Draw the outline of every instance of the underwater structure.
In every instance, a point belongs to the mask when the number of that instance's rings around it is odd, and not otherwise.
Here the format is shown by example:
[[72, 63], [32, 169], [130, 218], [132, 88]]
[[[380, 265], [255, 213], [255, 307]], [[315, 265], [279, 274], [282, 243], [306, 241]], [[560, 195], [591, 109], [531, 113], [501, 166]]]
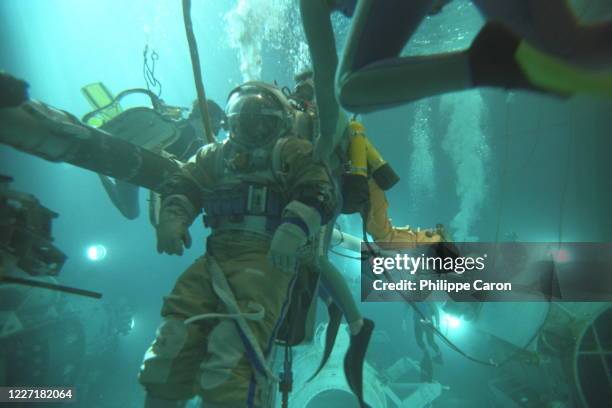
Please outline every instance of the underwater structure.
[[101, 390], [96, 384], [96, 367], [101, 365], [101, 358], [109, 358], [121, 337], [127, 335], [133, 326], [133, 317], [129, 307], [124, 304], [110, 304], [100, 300], [102, 294], [59, 284], [57, 279], [66, 260], [66, 255], [53, 244], [52, 222], [59, 215], [43, 206], [33, 195], [10, 189], [11, 178], [3, 175], [0, 181], [0, 285], [0, 375], [0, 382], [6, 387], [28, 385], [35, 386], [64, 386], [68, 384], [79, 384], [81, 401], [86, 404]]

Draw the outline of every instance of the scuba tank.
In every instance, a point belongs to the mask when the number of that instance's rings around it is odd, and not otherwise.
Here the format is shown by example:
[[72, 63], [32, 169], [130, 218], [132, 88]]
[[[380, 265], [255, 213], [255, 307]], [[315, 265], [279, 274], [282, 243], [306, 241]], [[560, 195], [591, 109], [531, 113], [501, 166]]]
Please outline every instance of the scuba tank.
[[369, 139], [366, 138], [366, 152], [368, 168], [369, 172], [376, 183], [382, 190], [387, 191], [399, 182], [400, 178], [388, 162], [385, 161], [377, 150], [372, 144]]
[[380, 188], [385, 191], [390, 189], [399, 181], [399, 177], [387, 161], [384, 160], [378, 151], [368, 139], [365, 134], [365, 127], [359, 122], [355, 120], [350, 120], [348, 127], [350, 140], [348, 150], [348, 161], [347, 172], [343, 175], [342, 186], [342, 192], [344, 200], [342, 212], [346, 214], [360, 212], [365, 206], [369, 200], [368, 176], [371, 175], [373, 179]]
[[349, 133], [348, 162], [345, 168], [345, 172], [342, 176], [342, 194], [343, 200], [342, 213], [349, 214], [360, 212], [367, 204], [369, 200], [368, 173], [366, 143], [367, 140], [364, 133], [365, 128], [359, 122], [350, 121], [347, 130]]

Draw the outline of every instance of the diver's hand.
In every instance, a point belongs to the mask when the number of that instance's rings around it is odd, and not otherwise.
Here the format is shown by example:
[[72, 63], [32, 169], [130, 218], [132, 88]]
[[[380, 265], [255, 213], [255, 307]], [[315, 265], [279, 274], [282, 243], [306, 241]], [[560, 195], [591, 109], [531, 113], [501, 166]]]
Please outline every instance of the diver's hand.
[[188, 224], [184, 215], [176, 209], [168, 208], [161, 211], [159, 223], [157, 227], [157, 249], [158, 253], [166, 253], [172, 255], [183, 255], [183, 246], [190, 249], [192, 241], [188, 229]]
[[304, 231], [298, 226], [291, 223], [285, 222], [278, 227], [272, 239], [268, 257], [271, 263], [276, 267], [287, 272], [293, 272], [297, 269], [298, 254], [300, 250], [307, 242], [307, 237]]

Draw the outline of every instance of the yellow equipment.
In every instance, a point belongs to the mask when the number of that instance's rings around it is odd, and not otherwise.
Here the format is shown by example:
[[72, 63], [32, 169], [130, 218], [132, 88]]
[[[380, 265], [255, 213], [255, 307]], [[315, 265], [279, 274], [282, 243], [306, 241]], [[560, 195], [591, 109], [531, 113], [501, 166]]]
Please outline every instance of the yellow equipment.
[[370, 174], [382, 190], [388, 190], [399, 181], [399, 177], [392, 168], [389, 163], [385, 161], [377, 150], [366, 136], [363, 124], [355, 120], [351, 120], [348, 125], [350, 133], [349, 158], [351, 164], [349, 173], [354, 175], [367, 177]]
[[87, 124], [96, 127], [98, 127], [120, 114], [123, 110], [121, 106], [118, 102], [115, 102], [115, 98], [102, 82], [96, 82], [82, 87], [81, 90], [87, 100], [95, 110], [101, 109], [97, 115], [91, 117], [87, 120]]

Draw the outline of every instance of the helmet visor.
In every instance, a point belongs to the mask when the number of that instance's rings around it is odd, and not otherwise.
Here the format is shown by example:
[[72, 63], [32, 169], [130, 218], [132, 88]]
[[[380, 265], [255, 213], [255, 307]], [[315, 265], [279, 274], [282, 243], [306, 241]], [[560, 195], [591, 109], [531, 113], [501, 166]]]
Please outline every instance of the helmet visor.
[[232, 137], [241, 143], [252, 146], [262, 145], [278, 138], [284, 130], [285, 111], [279, 102], [272, 96], [260, 90], [255, 89], [251, 90], [247, 89], [243, 91], [237, 92], [231, 96], [226, 109], [229, 127]]

